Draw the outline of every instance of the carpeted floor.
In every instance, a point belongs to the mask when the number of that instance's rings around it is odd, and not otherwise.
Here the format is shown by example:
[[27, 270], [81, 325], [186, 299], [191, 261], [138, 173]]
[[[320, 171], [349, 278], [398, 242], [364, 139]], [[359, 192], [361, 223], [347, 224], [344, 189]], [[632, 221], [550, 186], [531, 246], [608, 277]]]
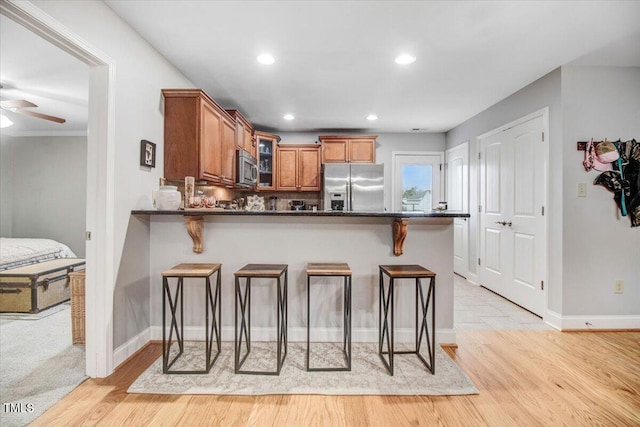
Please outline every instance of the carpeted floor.
[[3, 318], [0, 322], [0, 412], [0, 423], [3, 427], [14, 426], [23, 426], [28, 424], [72, 390], [85, 379], [85, 354], [83, 346], [72, 346], [70, 305], [64, 304], [54, 309], [51, 314], [45, 313], [37, 320], [27, 318], [19, 320]]
[[[169, 375], [162, 374], [162, 357], [153, 363], [129, 388], [128, 393], [179, 394], [218, 394], [241, 395], [288, 394], [362, 395], [451, 395], [478, 394], [477, 389], [465, 374], [441, 348], [437, 347], [435, 376], [428, 372], [415, 355], [395, 355], [394, 377], [388, 374], [377, 354], [377, 344], [353, 343], [352, 372], [307, 372], [305, 362], [306, 343], [290, 343], [286, 360], [279, 376], [234, 374], [234, 361], [233, 342], [224, 342], [220, 356], [209, 374]], [[242, 369], [275, 370], [275, 343], [253, 343], [251, 355]], [[312, 347], [311, 367], [340, 366], [343, 361], [340, 345], [315, 343]], [[182, 366], [177, 361], [173, 368], [178, 369], [190, 368], [201, 369], [204, 364], [204, 351], [202, 343], [185, 343], [185, 352]]]

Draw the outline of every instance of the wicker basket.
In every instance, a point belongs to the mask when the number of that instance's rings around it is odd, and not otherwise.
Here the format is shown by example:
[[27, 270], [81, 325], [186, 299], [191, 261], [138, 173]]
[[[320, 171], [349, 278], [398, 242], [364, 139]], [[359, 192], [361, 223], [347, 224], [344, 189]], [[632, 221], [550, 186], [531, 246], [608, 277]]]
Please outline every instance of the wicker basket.
[[71, 309], [72, 331], [72, 340], [73, 344], [85, 344], [85, 271], [69, 273], [71, 292]]

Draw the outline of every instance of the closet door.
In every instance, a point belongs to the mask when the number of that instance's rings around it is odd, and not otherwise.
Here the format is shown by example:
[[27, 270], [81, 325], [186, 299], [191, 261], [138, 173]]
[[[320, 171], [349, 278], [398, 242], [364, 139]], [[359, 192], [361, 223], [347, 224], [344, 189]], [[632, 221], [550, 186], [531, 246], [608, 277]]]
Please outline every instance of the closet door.
[[545, 255], [546, 238], [545, 233], [545, 223], [542, 211], [544, 205], [546, 172], [542, 136], [544, 119], [540, 116], [480, 140], [480, 180], [481, 220], [480, 249], [480, 283], [484, 286], [532, 312], [542, 316], [546, 307], [543, 282], [546, 268]]

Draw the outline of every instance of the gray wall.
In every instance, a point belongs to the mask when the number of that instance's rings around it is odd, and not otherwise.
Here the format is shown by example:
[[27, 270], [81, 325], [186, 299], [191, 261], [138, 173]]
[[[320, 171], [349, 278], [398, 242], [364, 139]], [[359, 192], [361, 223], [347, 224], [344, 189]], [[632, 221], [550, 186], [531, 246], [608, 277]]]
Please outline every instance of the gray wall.
[[549, 132], [548, 141], [551, 151], [549, 170], [551, 186], [550, 185], [549, 203], [547, 207], [549, 230], [548, 246], [549, 254], [549, 308], [555, 311], [561, 310], [561, 294], [562, 266], [560, 261], [562, 253], [562, 194], [560, 190], [562, 181], [562, 151], [555, 148], [562, 144], [561, 122], [562, 118], [561, 103], [561, 70], [557, 69], [446, 133], [446, 144], [448, 149], [469, 140], [470, 166], [469, 174], [470, 182], [470, 199], [469, 204], [471, 213], [469, 233], [469, 272], [477, 275], [477, 254], [478, 219], [477, 212], [478, 200], [477, 137], [487, 132], [545, 107], [549, 107]]
[[[563, 185], [552, 185], [557, 189], [562, 189], [563, 199], [562, 213], [564, 218], [562, 232], [564, 244], [563, 259], [563, 315], [640, 315], [640, 228], [631, 229], [628, 218], [620, 216], [613, 200], [613, 194], [603, 187], [590, 185], [599, 173], [595, 171], [586, 173], [582, 165], [584, 153], [576, 150], [576, 141], [595, 140], [640, 139], [640, 67], [562, 67], [563, 166]], [[612, 294], [615, 279], [622, 279], [625, 283], [625, 294]], [[577, 183], [587, 183], [587, 198], [576, 198]]]
[[[70, 136], [42, 137], [15, 137], [3, 136], [2, 151], [2, 200], [3, 208], [2, 223], [3, 237], [18, 237], [47, 238], [56, 240], [69, 246], [79, 258], [85, 256], [86, 178], [87, 137]], [[3, 205], [7, 202], [7, 208]]]
[[0, 138], [0, 236], [7, 237], [13, 237], [12, 225], [13, 209], [12, 203], [13, 199], [12, 194], [12, 171], [10, 149], [10, 138], [3, 135]]

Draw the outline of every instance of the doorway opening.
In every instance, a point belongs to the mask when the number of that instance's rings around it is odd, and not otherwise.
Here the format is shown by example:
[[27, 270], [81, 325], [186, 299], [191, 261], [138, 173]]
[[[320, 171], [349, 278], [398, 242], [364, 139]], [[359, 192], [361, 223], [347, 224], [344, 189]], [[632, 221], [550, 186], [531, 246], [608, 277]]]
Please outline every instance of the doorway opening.
[[114, 260], [113, 256], [114, 238], [114, 199], [113, 188], [115, 163], [114, 122], [114, 61], [37, 7], [28, 2], [17, 2], [1, 1], [0, 13], [73, 56], [89, 67], [89, 92], [88, 111], [86, 217], [87, 238], [85, 249], [86, 268], [85, 309], [85, 334], [86, 374], [91, 377], [105, 377], [113, 371], [113, 331], [111, 325], [113, 310]]

